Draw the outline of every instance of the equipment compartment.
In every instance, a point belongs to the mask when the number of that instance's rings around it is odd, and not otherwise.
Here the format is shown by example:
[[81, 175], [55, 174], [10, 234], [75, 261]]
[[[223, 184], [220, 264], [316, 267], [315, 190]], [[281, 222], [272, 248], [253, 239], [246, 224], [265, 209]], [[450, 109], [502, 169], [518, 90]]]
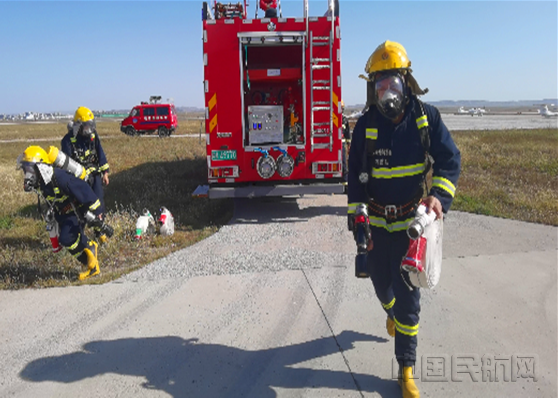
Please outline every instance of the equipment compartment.
[[[256, 44], [246, 44], [242, 45], [243, 67], [244, 107], [247, 122], [245, 128], [246, 138], [245, 142], [247, 146], [267, 143], [304, 144], [303, 125], [303, 44], [286, 44], [272, 40], [267, 36], [263, 42], [255, 38], [250, 42]], [[258, 121], [254, 120], [256, 108], [259, 116], [269, 114], [278, 115], [280, 124], [274, 123], [273, 127], [263, 119], [268, 128], [267, 133], [263, 130], [257, 130], [259, 126]], [[266, 107], [273, 110], [271, 112], [265, 111]], [[273, 128], [273, 133], [269, 130]]]

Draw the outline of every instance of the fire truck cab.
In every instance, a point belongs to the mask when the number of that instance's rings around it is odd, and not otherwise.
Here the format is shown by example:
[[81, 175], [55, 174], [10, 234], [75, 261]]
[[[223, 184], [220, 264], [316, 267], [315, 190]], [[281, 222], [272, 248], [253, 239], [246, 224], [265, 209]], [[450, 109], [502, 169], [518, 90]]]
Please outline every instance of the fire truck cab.
[[340, 27], [336, 1], [330, 0], [319, 16], [309, 17], [308, 0], [304, 0], [304, 17], [282, 17], [281, 5], [278, 1], [278, 18], [258, 18], [257, 3], [254, 19], [248, 18], [246, 3], [226, 4], [215, 2], [211, 8], [205, 2], [202, 9], [203, 27], [203, 51], [208, 185], [198, 187], [193, 195], [212, 198], [344, 193], [341, 92]]

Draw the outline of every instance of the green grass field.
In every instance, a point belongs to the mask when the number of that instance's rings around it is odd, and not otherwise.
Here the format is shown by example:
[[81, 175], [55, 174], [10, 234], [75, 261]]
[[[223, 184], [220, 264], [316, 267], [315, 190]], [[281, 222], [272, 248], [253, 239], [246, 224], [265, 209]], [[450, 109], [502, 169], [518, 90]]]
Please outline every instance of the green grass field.
[[[113, 121], [99, 121], [97, 128], [111, 167], [110, 184], [105, 191], [108, 223], [115, 228], [115, 235], [99, 252], [102, 275], [84, 283], [103, 283], [192, 244], [212, 234], [232, 216], [233, 205], [231, 200], [213, 200], [192, 198], [191, 194], [197, 185], [206, 183], [205, 139], [194, 138], [128, 137], [119, 131], [119, 124]], [[453, 209], [558, 226], [558, 129], [543, 130], [481, 131], [454, 132], [453, 136], [462, 153], [462, 172]], [[0, 183], [4, 189], [0, 191], [0, 289], [72, 285], [83, 283], [76, 280], [81, 266], [66, 251], [52, 255], [44, 223], [38, 215], [36, 195], [23, 192], [23, 173], [15, 170], [16, 157], [33, 143], [47, 149], [51, 145], [58, 146], [66, 128], [65, 123], [51, 124], [0, 125], [0, 140], [22, 140], [16, 142], [0, 143]], [[176, 231], [172, 237], [151, 235], [137, 242], [133, 237], [137, 217], [145, 207], [156, 214], [161, 206], [168, 207], [175, 217]], [[200, 122], [196, 120], [183, 120], [176, 134], [199, 134]]]
[[462, 170], [456, 197], [452, 209], [531, 222], [558, 226], [558, 129], [545, 129], [539, 130], [478, 131], [457, 132], [453, 133], [454, 139], [462, 154]]

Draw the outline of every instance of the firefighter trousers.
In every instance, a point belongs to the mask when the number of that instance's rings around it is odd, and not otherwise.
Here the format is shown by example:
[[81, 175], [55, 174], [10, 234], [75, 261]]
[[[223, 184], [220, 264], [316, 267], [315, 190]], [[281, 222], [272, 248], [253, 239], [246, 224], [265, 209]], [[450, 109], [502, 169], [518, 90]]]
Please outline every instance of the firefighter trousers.
[[80, 260], [79, 257], [85, 248], [87, 248], [89, 240], [84, 232], [83, 228], [74, 212], [68, 213], [70, 214], [56, 216], [59, 226], [59, 243], [67, 249], [72, 255]]
[[395, 355], [398, 362], [401, 366], [414, 366], [416, 359], [416, 352], [420, 307], [420, 291], [409, 283], [405, 272], [401, 272], [401, 263], [408, 250], [409, 239], [405, 231], [389, 232], [382, 228], [371, 227], [374, 246], [367, 256], [367, 263], [376, 294], [388, 316], [395, 322], [396, 331], [395, 338]]

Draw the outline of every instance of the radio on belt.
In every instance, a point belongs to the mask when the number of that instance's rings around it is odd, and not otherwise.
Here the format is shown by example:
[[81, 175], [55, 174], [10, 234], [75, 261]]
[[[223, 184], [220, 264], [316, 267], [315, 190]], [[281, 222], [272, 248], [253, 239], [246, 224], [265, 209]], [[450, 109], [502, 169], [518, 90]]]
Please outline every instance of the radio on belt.
[[259, 105], [257, 106], [248, 106], [248, 114], [249, 140], [250, 144], [275, 144], [284, 142], [284, 135], [283, 131], [284, 127], [283, 118], [283, 106], [267, 105]]

